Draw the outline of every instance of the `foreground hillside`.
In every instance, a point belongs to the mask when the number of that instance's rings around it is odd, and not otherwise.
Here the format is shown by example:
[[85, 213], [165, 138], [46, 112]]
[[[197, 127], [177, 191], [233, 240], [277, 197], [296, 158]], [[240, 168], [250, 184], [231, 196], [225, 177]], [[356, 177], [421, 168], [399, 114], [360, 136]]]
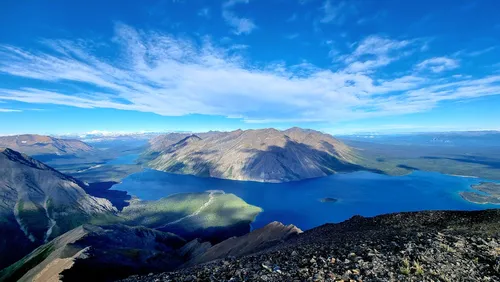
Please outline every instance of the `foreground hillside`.
[[149, 149], [143, 156], [143, 160], [152, 168], [168, 172], [237, 180], [245, 180], [265, 182], [284, 182], [324, 176], [338, 172], [359, 170], [363, 168], [355, 164], [356, 156], [349, 147], [331, 136], [317, 131], [297, 128], [292, 128], [284, 131], [273, 129], [247, 130], [238, 130], [230, 132], [211, 132], [193, 135], [174, 133], [157, 137], [151, 140]]
[[[21, 153], [8, 149], [0, 149], [0, 270], [18, 260], [39, 246], [45, 243], [41, 248], [26, 257], [14, 267], [18, 274], [38, 264], [40, 258], [52, 253], [53, 247], [51, 240], [60, 235], [66, 236], [65, 232], [84, 224], [93, 224], [101, 226], [116, 224], [148, 227], [151, 232], [174, 232], [186, 239], [200, 238], [205, 241], [216, 243], [233, 236], [244, 235], [250, 231], [250, 224], [262, 210], [245, 202], [233, 194], [226, 194], [221, 191], [209, 191], [202, 193], [177, 194], [154, 201], [142, 201], [136, 198], [124, 197], [123, 193], [106, 191], [98, 193], [101, 188], [81, 182]], [[87, 192], [99, 195], [99, 197], [91, 196]], [[1, 274], [11, 277], [10, 272]], [[29, 256], [38, 258], [29, 260]], [[28, 265], [22, 261], [31, 261]], [[42, 257], [36, 253], [41, 251]], [[118, 236], [119, 240], [125, 239]]]
[[117, 211], [108, 200], [90, 196], [85, 191], [85, 186], [82, 182], [61, 173], [44, 164], [25, 155], [10, 149], [0, 149], [0, 253], [0, 269], [20, 258], [35, 247], [73, 228], [94, 218]]
[[58, 281], [63, 272], [67, 281], [89, 281], [90, 278], [105, 281], [119, 277], [123, 277], [131, 274], [172, 269], [181, 265], [184, 260], [177, 250], [185, 244], [185, 240], [174, 234], [154, 230], [142, 227], [129, 227], [122, 225], [111, 225], [102, 227], [91, 225], [84, 225], [70, 231], [37, 249], [21, 260], [0, 272], [0, 281], [35, 281], [39, 282]]
[[500, 281], [500, 209], [468, 212], [450, 211], [436, 211], [390, 214], [370, 218], [356, 217], [338, 224], [327, 224], [292, 237], [278, 245], [252, 255], [233, 256], [206, 264], [199, 265], [174, 272], [155, 275], [130, 277], [126, 281], [130, 282], [137, 281]]

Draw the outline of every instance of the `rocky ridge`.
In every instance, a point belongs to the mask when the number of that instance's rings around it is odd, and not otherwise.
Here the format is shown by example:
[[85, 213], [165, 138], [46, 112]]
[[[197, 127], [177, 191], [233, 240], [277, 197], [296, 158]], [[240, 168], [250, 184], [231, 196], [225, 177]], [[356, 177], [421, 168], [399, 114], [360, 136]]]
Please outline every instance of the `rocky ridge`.
[[0, 272], [0, 281], [32, 281], [36, 282], [57, 281], [111, 281], [126, 277], [132, 274], [146, 274], [152, 272], [160, 272], [177, 269], [192, 263], [196, 264], [230, 255], [242, 255], [273, 246], [302, 231], [291, 225], [287, 226], [274, 222], [262, 228], [243, 236], [229, 239], [213, 246], [208, 242], [202, 242], [198, 238], [187, 243], [183, 238], [172, 233], [160, 231], [143, 227], [133, 227], [117, 224], [98, 226], [86, 224], [69, 231], [46, 244], [41, 246], [19, 261]]
[[251, 255], [230, 257], [168, 273], [154, 275], [130, 277], [124, 281], [306, 281], [500, 281], [500, 210], [486, 210], [465, 212], [453, 211], [435, 211], [389, 214], [370, 218], [357, 216], [338, 224], [327, 224], [292, 237], [282, 243]]
[[0, 272], [0, 281], [30, 281], [37, 282], [58, 281], [62, 276], [67, 281], [107, 281], [125, 277], [131, 274], [172, 269], [181, 265], [184, 261], [183, 257], [178, 254], [177, 250], [185, 244], [185, 240], [174, 234], [154, 230], [142, 227], [129, 227], [122, 225], [97, 226], [93, 225], [82, 225], [58, 237], [49, 243], [41, 246], [18, 262]]

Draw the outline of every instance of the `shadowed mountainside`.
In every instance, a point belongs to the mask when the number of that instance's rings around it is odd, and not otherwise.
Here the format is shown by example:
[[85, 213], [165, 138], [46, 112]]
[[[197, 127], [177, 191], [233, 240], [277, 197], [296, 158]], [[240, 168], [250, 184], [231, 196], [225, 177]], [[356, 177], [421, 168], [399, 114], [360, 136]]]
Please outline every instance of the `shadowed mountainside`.
[[240, 237], [234, 237], [213, 246], [208, 242], [196, 239], [188, 243], [182, 238], [172, 233], [163, 232], [143, 227], [130, 227], [123, 225], [108, 225], [104, 226], [84, 225], [76, 228], [56, 238], [52, 241], [38, 248], [21, 260], [0, 272], [0, 281], [25, 281], [44, 282], [59, 279], [63, 281], [111, 281], [129, 276], [133, 274], [147, 274], [153, 272], [157, 273], [177, 269], [189, 263], [193, 264], [225, 257], [229, 255], [242, 255], [265, 249], [280, 243], [297, 234], [301, 231], [292, 225], [285, 226], [280, 223], [274, 222], [264, 227]]
[[262, 209], [249, 205], [232, 194], [225, 194], [217, 190], [205, 193], [192, 193], [178, 194], [156, 201], [141, 201], [137, 199], [132, 200], [130, 206], [124, 207], [121, 213], [91, 222], [98, 225], [86, 224], [68, 232], [41, 246], [17, 262], [0, 272], [0, 281], [43, 281], [63, 275], [66, 281], [84, 280], [105, 281], [122, 278], [135, 274], [173, 270], [191, 259], [201, 249], [193, 250], [192, 246], [181, 249], [186, 243], [185, 239], [211, 246], [233, 236], [240, 236], [250, 232], [250, 224]]
[[189, 135], [176, 133], [164, 135], [151, 140], [149, 149], [143, 155], [142, 160], [154, 169], [175, 173], [238, 180], [245, 180], [265, 182], [283, 182], [325, 176], [338, 172], [346, 172], [366, 169], [356, 164], [357, 157], [349, 147], [331, 136], [317, 131], [297, 128], [292, 128], [284, 131], [273, 129], [249, 130], [238, 130], [230, 132], [213, 132]]
[[183, 257], [178, 254], [177, 250], [185, 244], [185, 240], [174, 234], [158, 231], [142, 227], [129, 227], [122, 225], [97, 226], [91, 225], [84, 225], [67, 232], [48, 243], [38, 248], [21, 260], [0, 272], [0, 281], [36, 281], [40, 282], [53, 281], [59, 281], [61, 274], [65, 281], [108, 281], [126, 277], [132, 274], [155, 272], [175, 269], [184, 262]]
[[8, 149], [0, 149], [0, 248], [2, 255], [0, 259], [0, 268], [12, 263], [30, 251], [35, 247], [89, 220], [95, 216], [115, 212], [116, 210], [108, 200], [90, 196], [85, 191], [85, 184], [73, 178], [63, 174], [44, 164], [21, 153]]

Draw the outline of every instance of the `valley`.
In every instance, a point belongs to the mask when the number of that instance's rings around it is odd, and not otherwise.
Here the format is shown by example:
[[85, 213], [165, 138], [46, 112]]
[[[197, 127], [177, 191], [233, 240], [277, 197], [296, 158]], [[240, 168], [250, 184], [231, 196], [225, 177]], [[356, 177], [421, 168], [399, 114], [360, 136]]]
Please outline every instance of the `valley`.
[[[0, 281], [40, 281], [61, 275], [69, 280], [92, 268], [98, 275], [97, 280], [124, 278], [130, 275], [171, 270], [227, 257], [230, 252], [239, 257], [279, 244], [292, 233], [296, 235], [305, 230], [313, 230], [325, 224], [346, 221], [356, 215], [370, 217], [382, 214], [428, 210], [453, 210], [474, 211], [498, 207], [497, 169], [492, 163], [496, 158], [494, 146], [468, 146], [469, 162], [451, 156], [465, 149], [452, 146], [447, 141], [445, 147], [408, 143], [386, 144], [342, 138], [338, 139], [316, 131], [293, 128], [282, 131], [271, 129], [226, 132], [188, 133], [171, 133], [138, 140], [130, 137], [74, 145], [89, 149], [83, 152], [67, 147], [75, 143], [41, 138], [57, 144], [66, 144], [66, 153], [45, 153], [46, 148], [55, 146], [24, 145], [17, 148], [34, 154], [33, 158], [10, 149], [3, 149], [1, 189], [4, 219], [0, 222], [6, 236], [0, 247], [4, 255], [1, 262], [5, 268], [0, 274]], [[230, 246], [255, 242], [251, 250], [237, 252]], [[107, 269], [119, 269], [123, 276], [108, 273]], [[482, 162], [481, 156], [487, 156], [493, 161]]]
[[471, 282], [500, 282], [500, 21], [498, 0], [353, 0], [205, 0], [91, 1], [74, 0], [28, 1], [0, 0], [0, 282]]
[[500, 282], [500, 33], [499, 0], [350, 0], [200, 0], [95, 0], [7, 1], [0, 1], [0, 282], [459, 282]]

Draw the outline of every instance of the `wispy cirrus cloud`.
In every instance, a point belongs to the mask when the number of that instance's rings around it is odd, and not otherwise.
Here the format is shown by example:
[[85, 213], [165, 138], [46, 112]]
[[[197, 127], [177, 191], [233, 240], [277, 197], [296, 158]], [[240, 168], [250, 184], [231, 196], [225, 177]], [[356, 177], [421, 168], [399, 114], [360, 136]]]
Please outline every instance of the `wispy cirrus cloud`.
[[[8, 45], [0, 45], [0, 72], [4, 75], [27, 78], [25, 85], [17, 88], [0, 87], [0, 101], [15, 101], [38, 104], [52, 104], [86, 108], [109, 108], [156, 113], [160, 115], [175, 116], [194, 114], [218, 115], [243, 119], [251, 123], [285, 121], [326, 122], [411, 113], [429, 110], [443, 101], [454, 101], [500, 94], [500, 75], [481, 77], [424, 76], [425, 72], [413, 72], [418, 66], [408, 65], [408, 71], [404, 74], [382, 79], [377, 76], [377, 70], [399, 59], [403, 53], [411, 54], [412, 48], [417, 50], [421, 48], [411, 40], [399, 40], [378, 36], [370, 36], [352, 46], [352, 51], [340, 58], [342, 66], [337, 69], [321, 68], [305, 61], [296, 65], [277, 64], [255, 65], [247, 61], [238, 49], [223, 48], [216, 45], [207, 38], [198, 43], [155, 31], [139, 30], [123, 24], [116, 24], [114, 39], [102, 45], [113, 50], [122, 50], [122, 54], [116, 58], [100, 57], [91, 44], [80, 41], [54, 40], [44, 41], [45, 51], [35, 51]], [[34, 88], [28, 79], [45, 81], [50, 88]], [[440, 67], [426, 62], [425, 67]]]
[[326, 0], [323, 4], [322, 7], [323, 15], [321, 19], [320, 20], [321, 23], [328, 23], [333, 22], [333, 21], [342, 19], [342, 16], [341, 12], [342, 8], [346, 5], [345, 2], [341, 1], [336, 4], [334, 3], [330, 0]]
[[200, 9], [197, 14], [198, 14], [198, 16], [206, 18], [210, 18], [211, 14], [210, 9], [207, 7]]
[[288, 22], [293, 22], [297, 20], [298, 18], [297, 14], [295, 13], [294, 13], [285, 21]]
[[284, 37], [288, 39], [292, 40], [290, 39], [294, 39], [300, 36], [299, 35], [298, 33], [292, 33], [294, 34], [289, 34]]
[[234, 5], [240, 3], [247, 4], [250, 0], [229, 0], [223, 3], [222, 17], [223, 17], [227, 24], [233, 28], [232, 32], [237, 35], [248, 34], [258, 27], [251, 19], [237, 16], [231, 9]]
[[461, 50], [457, 52], [456, 51], [453, 55], [457, 57], [464, 57], [462, 56], [471, 57], [476, 57], [493, 51], [498, 48], [495, 46], [492, 46], [478, 50], [473, 51]]
[[416, 65], [417, 69], [423, 70], [424, 69], [428, 69], [435, 73], [439, 73], [447, 70], [451, 70], [459, 67], [459, 63], [458, 60], [450, 58], [444, 57], [435, 57], [423, 61]]
[[0, 112], [4, 113], [11, 112], [21, 112], [21, 110], [16, 109], [12, 109], [0, 108]]
[[320, 10], [322, 14], [320, 18], [319, 17], [319, 22], [323, 24], [331, 24], [329, 23], [340, 25], [346, 22], [347, 19], [355, 14], [357, 14], [357, 10], [353, 3], [349, 1], [343, 1], [325, 0], [322, 5]]
[[350, 72], [358, 72], [369, 71], [387, 65], [405, 55], [409, 52], [408, 47], [413, 43], [408, 40], [396, 40], [378, 36], [369, 36], [359, 43], [355, 49], [351, 54], [345, 55], [340, 58], [348, 65], [346, 70]]

